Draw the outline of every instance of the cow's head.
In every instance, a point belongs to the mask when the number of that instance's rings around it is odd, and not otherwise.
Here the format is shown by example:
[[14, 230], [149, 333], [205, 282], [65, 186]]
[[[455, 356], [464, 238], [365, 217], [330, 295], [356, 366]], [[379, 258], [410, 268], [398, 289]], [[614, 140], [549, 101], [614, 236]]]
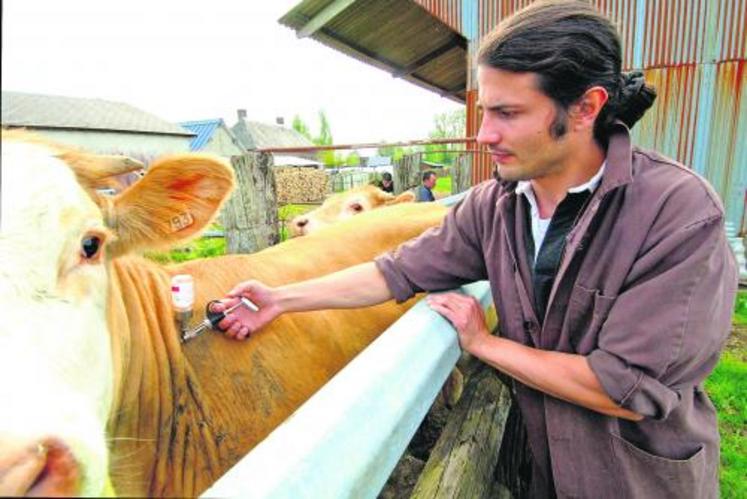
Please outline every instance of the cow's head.
[[0, 330], [0, 495], [100, 495], [110, 493], [105, 430], [113, 398], [113, 365], [106, 310], [108, 280], [107, 261], [132, 250], [168, 245], [195, 235], [212, 219], [233, 186], [232, 171], [217, 159], [192, 155], [178, 156], [155, 163], [142, 180], [116, 197], [100, 197], [94, 192], [99, 177], [119, 174], [136, 165], [123, 158], [88, 155], [46, 144], [23, 133], [3, 132], [2, 155], [2, 209], [0, 221], [0, 300], [3, 312]]
[[412, 202], [416, 199], [412, 192], [407, 191], [397, 196], [387, 193], [372, 185], [366, 185], [329, 197], [319, 208], [294, 218], [290, 224], [290, 232], [293, 237], [306, 235], [328, 225], [377, 208], [404, 202]]

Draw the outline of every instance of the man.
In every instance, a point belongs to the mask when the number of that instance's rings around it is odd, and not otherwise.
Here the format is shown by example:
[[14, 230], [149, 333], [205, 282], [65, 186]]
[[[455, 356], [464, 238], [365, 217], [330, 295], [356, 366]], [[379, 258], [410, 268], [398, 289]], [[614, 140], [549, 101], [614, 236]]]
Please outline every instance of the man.
[[427, 171], [422, 174], [422, 184], [417, 188], [416, 193], [416, 202], [426, 202], [435, 201], [434, 194], [433, 196], [432, 190], [436, 183], [437, 177], [434, 171]]
[[381, 180], [379, 184], [379, 188], [385, 192], [394, 194], [394, 188], [392, 174], [388, 172], [383, 172]]
[[481, 183], [450, 212], [442, 226], [371, 262], [311, 281], [272, 289], [256, 282], [241, 283], [229, 296], [247, 295], [262, 307], [257, 315], [242, 311], [221, 322], [229, 336], [242, 340], [281, 313], [324, 308], [362, 307], [390, 299], [404, 300], [420, 291], [446, 290], [466, 282], [489, 278], [500, 321], [500, 336], [491, 336], [478, 303], [456, 292], [428, 296], [429, 305], [453, 323], [463, 349], [513, 377], [516, 399], [526, 424], [533, 464], [531, 490], [533, 497], [718, 497], [719, 443], [715, 410], [703, 389], [703, 382], [716, 363], [728, 331], [737, 282], [735, 262], [725, 239], [723, 208], [710, 186], [693, 172], [656, 153], [631, 147], [629, 130], [656, 98], [640, 74], [621, 75], [620, 42], [612, 24], [584, 2], [565, 1], [533, 4], [502, 23], [485, 40], [478, 54], [479, 100], [483, 113], [478, 141], [489, 149], [501, 178]]

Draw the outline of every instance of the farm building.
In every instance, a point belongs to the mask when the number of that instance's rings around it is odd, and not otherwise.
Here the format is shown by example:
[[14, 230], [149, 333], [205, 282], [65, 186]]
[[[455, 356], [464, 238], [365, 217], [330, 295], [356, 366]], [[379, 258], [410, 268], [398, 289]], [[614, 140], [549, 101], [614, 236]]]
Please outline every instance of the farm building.
[[227, 157], [243, 154], [247, 151], [236, 138], [222, 119], [208, 119], [210, 120], [191, 121], [179, 123], [182, 127], [195, 133], [196, 135], [190, 142], [189, 146], [191, 151], [207, 152]]
[[[293, 129], [284, 127], [281, 123], [275, 124], [269, 124], [246, 120], [246, 110], [240, 109], [237, 114], [238, 122], [230, 129], [242, 146], [248, 151], [272, 148], [314, 147], [312, 142]], [[288, 166], [321, 167], [321, 163], [316, 159], [316, 152], [310, 152], [291, 155], [285, 154], [273, 154], [273, 165], [278, 166]]]
[[23, 128], [32, 130], [54, 141], [84, 148], [91, 151], [106, 154], [114, 153], [127, 155], [148, 164], [150, 160], [164, 154], [190, 151], [189, 143], [196, 134], [175, 124], [125, 103], [102, 100], [2, 91], [2, 126], [8, 128]]
[[[593, 4], [619, 26], [623, 50], [623, 70], [643, 70], [647, 81], [656, 86], [659, 96], [654, 106], [633, 130], [633, 139], [642, 147], [653, 148], [690, 166], [709, 179], [724, 201], [728, 221], [745, 233], [745, 195], [747, 183], [747, 102], [743, 97], [747, 92], [747, 25], [744, 21], [747, 10], [747, 0], [682, 0], [675, 2], [644, 0], [592, 0]], [[466, 137], [476, 137], [480, 121], [478, 108], [474, 56], [482, 39], [502, 20], [532, 1], [466, 0], [304, 0], [284, 15], [279, 22], [295, 31], [299, 37], [310, 37], [332, 48], [445, 97], [465, 104], [467, 112]], [[491, 168], [487, 155], [476, 155], [472, 160], [472, 183], [491, 178]]]

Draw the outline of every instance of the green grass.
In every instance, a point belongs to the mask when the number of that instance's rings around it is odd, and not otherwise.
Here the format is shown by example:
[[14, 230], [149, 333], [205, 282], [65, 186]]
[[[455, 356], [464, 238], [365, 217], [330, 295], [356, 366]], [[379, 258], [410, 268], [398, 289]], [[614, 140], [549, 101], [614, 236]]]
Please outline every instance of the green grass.
[[721, 438], [721, 496], [725, 498], [747, 498], [747, 483], [744, 479], [747, 474], [747, 435], [744, 430], [747, 426], [747, 363], [739, 359], [736, 353], [726, 351], [722, 357], [716, 368], [706, 382], [706, 389], [718, 411], [719, 427]]
[[747, 290], [740, 290], [737, 295], [734, 312], [733, 321], [735, 325], [747, 325]]
[[450, 176], [445, 176], [443, 177], [438, 177], [435, 185], [433, 191], [440, 194], [451, 195], [452, 189], [452, 180]]

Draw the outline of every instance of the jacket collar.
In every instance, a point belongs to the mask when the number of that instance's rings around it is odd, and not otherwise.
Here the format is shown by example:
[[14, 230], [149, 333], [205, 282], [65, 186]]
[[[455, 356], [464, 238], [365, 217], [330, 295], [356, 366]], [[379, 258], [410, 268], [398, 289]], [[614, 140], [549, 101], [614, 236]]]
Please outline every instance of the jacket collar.
[[599, 190], [599, 195], [601, 196], [618, 187], [629, 183], [633, 180], [632, 157], [632, 151], [630, 135], [628, 127], [620, 121], [616, 121], [613, 125], [609, 137], [606, 162], [607, 166], [605, 170]]

